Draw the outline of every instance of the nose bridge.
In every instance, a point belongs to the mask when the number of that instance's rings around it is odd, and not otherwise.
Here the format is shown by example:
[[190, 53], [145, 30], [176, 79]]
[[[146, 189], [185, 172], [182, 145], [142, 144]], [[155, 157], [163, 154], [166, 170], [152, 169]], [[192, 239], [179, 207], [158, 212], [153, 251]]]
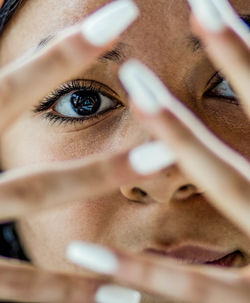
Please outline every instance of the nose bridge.
[[121, 187], [120, 189], [122, 194], [128, 199], [140, 202], [149, 202], [168, 203], [175, 199], [182, 199], [187, 198], [198, 191], [196, 187], [188, 181], [188, 180], [180, 171], [175, 165], [171, 167], [162, 171], [155, 175], [141, 182], [136, 183]]

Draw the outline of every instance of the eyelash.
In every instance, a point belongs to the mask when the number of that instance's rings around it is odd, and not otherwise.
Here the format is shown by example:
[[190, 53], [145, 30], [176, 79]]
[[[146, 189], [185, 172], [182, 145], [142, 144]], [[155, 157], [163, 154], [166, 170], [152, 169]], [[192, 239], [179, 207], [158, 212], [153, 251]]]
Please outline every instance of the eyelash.
[[87, 121], [91, 122], [93, 120], [97, 120], [103, 115], [108, 112], [124, 106], [122, 102], [115, 97], [114, 98], [115, 93], [113, 92], [107, 93], [107, 90], [112, 90], [103, 84], [96, 81], [90, 80], [73, 80], [63, 84], [57, 89], [52, 92], [41, 101], [39, 105], [34, 107], [33, 112], [38, 113], [48, 110], [57, 104], [57, 101], [62, 97], [74, 91], [82, 91], [86, 90], [91, 93], [97, 93], [109, 98], [117, 104], [115, 106], [103, 112], [96, 113], [86, 117], [74, 117], [60, 116], [60, 113], [57, 114], [51, 111], [43, 114], [43, 117], [53, 124], [57, 123], [62, 124], [70, 124], [83, 123]]
[[[238, 106], [240, 105], [236, 97], [222, 96], [224, 95], [214, 93], [211, 91], [215, 90], [218, 85], [223, 83], [223, 81], [227, 81], [223, 78], [219, 72], [216, 72], [208, 82], [207, 87], [208, 85], [208, 89], [205, 92], [203, 96], [203, 97], [208, 98], [215, 98], [220, 99], [231, 104], [238, 105]], [[232, 91], [234, 93], [233, 89], [230, 86], [230, 84], [228, 84], [229, 87]]]

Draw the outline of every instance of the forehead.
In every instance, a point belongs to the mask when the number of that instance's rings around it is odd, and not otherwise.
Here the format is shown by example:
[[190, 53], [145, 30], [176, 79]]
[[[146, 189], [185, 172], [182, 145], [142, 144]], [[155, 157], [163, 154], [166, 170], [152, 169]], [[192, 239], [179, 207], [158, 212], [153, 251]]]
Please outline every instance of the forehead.
[[[108, 0], [48, 0], [26, 0], [23, 6], [12, 21], [4, 35], [5, 43], [0, 43], [5, 45], [5, 49], [9, 47], [8, 53], [15, 56], [15, 52], [20, 53], [37, 44], [41, 39], [77, 22], [81, 21], [84, 17], [110, 1]], [[179, 32], [178, 36], [181, 36], [183, 31], [188, 31], [187, 25], [188, 7], [185, 0], [135, 0], [141, 11], [141, 18], [136, 23], [122, 38], [128, 40], [132, 45], [135, 43], [142, 46], [146, 51], [150, 49], [163, 49], [174, 33]], [[18, 47], [13, 48], [13, 40]]]
[[[189, 10], [186, 0], [134, 0], [140, 8], [141, 16], [139, 20], [122, 36], [121, 40], [130, 46], [131, 53], [129, 55], [139, 58], [153, 67], [162, 75], [161, 68], [166, 69], [165, 63], [174, 62], [183, 64], [183, 57], [189, 57], [191, 47], [190, 40], [191, 35], [188, 22]], [[110, 1], [108, 0], [62, 0], [25, 0], [23, 6], [9, 25], [1, 39], [0, 58], [0, 63], [4, 64], [12, 60], [17, 57], [28, 49], [38, 44], [42, 39], [84, 19], [83, 18]], [[233, 0], [232, 3], [240, 10], [245, 13], [249, 13], [250, 7], [250, 0]]]

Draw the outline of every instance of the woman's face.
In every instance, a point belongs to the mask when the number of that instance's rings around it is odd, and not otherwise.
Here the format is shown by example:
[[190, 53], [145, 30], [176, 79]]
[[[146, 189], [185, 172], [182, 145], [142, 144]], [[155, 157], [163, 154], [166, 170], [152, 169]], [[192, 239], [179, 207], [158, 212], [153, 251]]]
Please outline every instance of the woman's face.
[[[76, 81], [68, 83], [58, 97], [35, 113], [31, 109], [20, 118], [11, 128], [6, 131], [1, 141], [1, 162], [5, 170], [42, 162], [84, 158], [94, 154], [108, 153], [135, 146], [151, 138], [130, 115], [127, 97], [117, 78], [117, 71], [120, 64], [130, 57], [139, 58], [156, 71], [173, 93], [178, 97], [207, 124], [209, 128], [229, 145], [250, 159], [250, 149], [249, 145], [250, 127], [240, 105], [232, 99], [234, 93], [209, 62], [200, 44], [191, 34], [188, 23], [189, 11], [186, 0], [136, 0], [141, 12], [141, 17], [121, 38], [116, 50], [98, 61], [88, 71], [75, 76]], [[242, 257], [235, 260], [234, 266], [241, 266], [250, 263], [250, 246], [246, 238], [234, 227], [211, 207], [203, 196], [178, 169], [178, 167], [172, 167], [141, 183], [135, 183], [121, 187], [108, 196], [93, 200], [71, 201], [66, 206], [23, 218], [19, 224], [19, 228], [28, 252], [35, 264], [46, 268], [67, 271], [75, 271], [79, 270], [67, 262], [64, 255], [66, 247], [72, 240], [79, 240], [95, 242], [136, 252], [144, 252], [148, 250], [166, 251], [182, 245], [200, 246], [220, 250], [227, 254], [237, 250], [241, 251]], [[36, 45], [42, 40], [68, 26], [80, 21], [87, 15], [108, 1], [104, 0], [38, 0], [26, 2], [9, 25], [0, 40], [0, 64], [4, 65]], [[105, 113], [76, 119], [77, 114], [69, 104], [73, 94], [78, 94], [85, 85], [91, 98], [97, 98], [105, 108]], [[234, 0], [233, 3], [242, 16], [250, 14], [250, 0]], [[190, 253], [184, 257], [199, 263], [196, 256]], [[35, 100], [37, 109], [42, 100]], [[59, 114], [71, 118], [58, 118]]]

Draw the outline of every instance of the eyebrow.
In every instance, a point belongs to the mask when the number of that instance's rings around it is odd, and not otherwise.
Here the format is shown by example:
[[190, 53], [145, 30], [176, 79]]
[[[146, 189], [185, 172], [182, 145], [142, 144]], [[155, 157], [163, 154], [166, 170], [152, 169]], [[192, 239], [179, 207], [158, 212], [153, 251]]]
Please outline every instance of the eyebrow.
[[[201, 50], [203, 50], [203, 46], [200, 40], [195, 36], [189, 36], [188, 39], [188, 44], [190, 48], [191, 46], [192, 51], [195, 52]], [[240, 15], [240, 17], [248, 26], [250, 29], [250, 15]]]
[[[108, 51], [98, 58], [98, 61], [102, 63], [107, 63], [105, 62], [110, 61], [120, 64], [124, 62], [126, 58], [125, 49], [130, 45], [120, 42], [112, 49], [113, 50]], [[52, 34], [43, 39], [39, 42], [36, 48], [36, 50], [38, 50], [48, 45], [50, 41], [54, 39], [58, 35], [54, 34]]]

